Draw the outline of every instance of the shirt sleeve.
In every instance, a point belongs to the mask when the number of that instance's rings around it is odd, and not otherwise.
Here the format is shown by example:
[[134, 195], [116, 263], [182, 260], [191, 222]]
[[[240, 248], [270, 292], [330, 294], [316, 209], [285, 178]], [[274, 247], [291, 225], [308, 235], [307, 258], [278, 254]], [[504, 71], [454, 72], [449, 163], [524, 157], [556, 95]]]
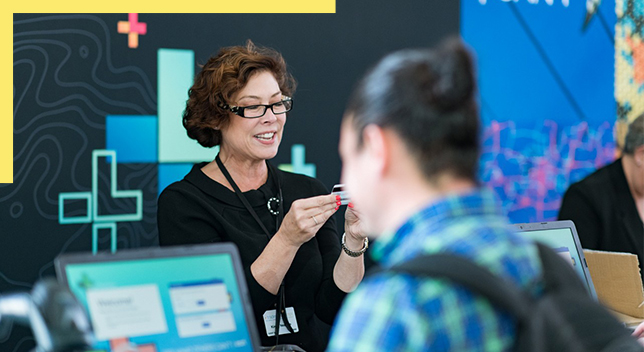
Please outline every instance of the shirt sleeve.
[[[220, 223], [208, 212], [203, 211], [203, 207], [207, 207], [203, 200], [196, 196], [192, 196], [190, 192], [177, 190], [169, 186], [160, 196], [158, 202], [157, 220], [159, 232], [159, 242], [161, 246], [213, 243], [224, 241], [221, 234], [224, 230], [220, 227]], [[271, 306], [275, 301], [275, 296], [258, 283], [250, 271], [250, 266], [244, 268], [248, 288], [256, 310], [262, 312]]]
[[498, 314], [484, 298], [476, 297], [462, 287], [453, 285], [444, 280], [420, 279], [405, 275], [379, 274], [366, 279], [346, 300], [333, 327], [331, 338], [327, 351], [335, 352], [364, 351], [378, 352], [405, 351], [475, 351], [506, 350], [513, 344], [514, 322], [506, 316]]
[[[323, 265], [323, 275], [315, 299], [315, 313], [318, 318], [329, 325], [333, 323], [345, 297], [347, 294], [338, 288], [333, 278], [333, 272], [341, 251], [340, 242], [340, 238], [337, 231], [335, 216], [331, 216], [316, 234], [316, 238]], [[322, 195], [330, 193], [320, 181], [315, 179], [311, 179], [310, 187], [312, 196]]]
[[[419, 312], [406, 309], [405, 305], [398, 306], [396, 296], [400, 288], [395, 288], [393, 284], [387, 285], [383, 278], [371, 279], [362, 283], [359, 288], [350, 294], [344, 304], [333, 327], [330, 341], [327, 352], [370, 351], [374, 352], [397, 351], [407, 351], [404, 347], [408, 338], [406, 323], [398, 318], [404, 316], [411, 322], [419, 320]], [[425, 330], [422, 324], [416, 327], [417, 331]]]
[[191, 197], [189, 193], [176, 190], [169, 186], [167, 189], [163, 191], [158, 200], [157, 220], [159, 235], [159, 242], [160, 246], [165, 246], [208, 243], [217, 242], [221, 241], [221, 237], [212, 219], [208, 218], [205, 212], [196, 209], [201, 201], [195, 197]]
[[323, 278], [316, 296], [316, 300], [315, 313], [322, 321], [330, 325], [332, 324], [341, 306], [346, 293], [338, 288], [333, 277], [333, 273], [335, 266], [340, 254], [340, 241], [337, 233], [335, 229], [336, 227], [335, 219], [332, 216], [316, 235], [323, 262]]

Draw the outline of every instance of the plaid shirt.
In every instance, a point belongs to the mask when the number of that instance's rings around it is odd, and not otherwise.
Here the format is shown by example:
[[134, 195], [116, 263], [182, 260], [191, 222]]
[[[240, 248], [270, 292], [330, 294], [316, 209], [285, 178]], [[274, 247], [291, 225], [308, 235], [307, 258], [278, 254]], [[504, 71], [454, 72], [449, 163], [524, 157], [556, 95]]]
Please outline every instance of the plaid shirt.
[[[503, 351], [510, 350], [514, 342], [515, 330], [514, 319], [496, 310], [483, 298], [472, 294], [461, 286], [454, 285], [447, 280], [413, 276], [401, 273], [381, 272], [366, 278], [346, 300], [334, 325], [328, 351]], [[536, 248], [530, 241], [515, 234], [500, 210], [491, 191], [476, 190], [467, 194], [450, 196], [428, 206], [414, 215], [394, 233], [384, 234], [373, 247], [371, 255], [385, 269], [422, 254], [449, 252], [464, 256], [537, 295], [540, 291], [539, 278], [541, 266]]]

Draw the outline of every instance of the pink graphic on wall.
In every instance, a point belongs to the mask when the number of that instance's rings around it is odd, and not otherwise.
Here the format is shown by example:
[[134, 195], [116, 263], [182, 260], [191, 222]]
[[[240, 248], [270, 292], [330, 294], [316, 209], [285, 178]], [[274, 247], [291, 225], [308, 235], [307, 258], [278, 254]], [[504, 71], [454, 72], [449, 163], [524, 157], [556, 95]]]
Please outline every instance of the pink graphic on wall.
[[554, 121], [547, 119], [541, 127], [533, 129], [517, 128], [513, 121], [498, 122], [493, 120], [484, 130], [481, 160], [481, 181], [495, 191], [513, 222], [524, 222], [547, 221], [556, 219], [562, 195], [570, 184], [578, 181], [596, 169], [613, 161], [615, 157], [615, 148], [613, 140], [613, 126], [608, 121], [593, 129], [585, 122], [562, 128]]
[[142, 22], [138, 22], [138, 13], [129, 13], [128, 17], [128, 21], [118, 21], [117, 27], [118, 33], [124, 34], [128, 34], [128, 48], [137, 48], [139, 43], [138, 36], [141, 35], [145, 35], [147, 32], [147, 24]]

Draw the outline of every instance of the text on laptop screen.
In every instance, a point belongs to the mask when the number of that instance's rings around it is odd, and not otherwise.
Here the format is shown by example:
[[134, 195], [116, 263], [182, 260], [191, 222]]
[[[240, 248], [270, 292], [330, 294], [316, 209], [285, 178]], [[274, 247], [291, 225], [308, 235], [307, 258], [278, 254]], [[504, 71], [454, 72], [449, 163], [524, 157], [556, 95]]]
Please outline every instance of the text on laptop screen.
[[198, 352], [221, 351], [252, 351], [252, 345], [230, 254], [214, 254], [194, 256], [76, 264], [66, 265], [66, 273], [70, 289], [86, 308], [90, 316], [96, 338], [95, 349], [101, 351], [130, 351], [134, 346], [138, 352]]
[[574, 239], [572, 231], [568, 228], [560, 228], [556, 229], [545, 229], [526, 231], [522, 233], [534, 241], [538, 241], [549, 246], [563, 258], [572, 265], [574, 269], [588, 288], [591, 285], [588, 281]]

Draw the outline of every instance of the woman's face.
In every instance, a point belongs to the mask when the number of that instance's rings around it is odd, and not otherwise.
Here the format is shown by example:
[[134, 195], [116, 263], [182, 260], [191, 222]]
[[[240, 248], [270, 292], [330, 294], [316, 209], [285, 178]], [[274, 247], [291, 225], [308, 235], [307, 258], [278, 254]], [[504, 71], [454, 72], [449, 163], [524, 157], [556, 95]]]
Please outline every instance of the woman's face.
[[[222, 140], [220, 148], [225, 152], [226, 156], [247, 161], [256, 161], [270, 159], [276, 155], [281, 141], [284, 125], [286, 121], [286, 114], [274, 114], [271, 109], [267, 109], [265, 114], [258, 118], [246, 118], [230, 113], [230, 121], [222, 130]], [[261, 104], [267, 105], [279, 102], [282, 98], [282, 94], [278, 84], [272, 73], [268, 71], [263, 71], [255, 74], [251, 77], [245, 87], [233, 95], [230, 105], [242, 107]]]

